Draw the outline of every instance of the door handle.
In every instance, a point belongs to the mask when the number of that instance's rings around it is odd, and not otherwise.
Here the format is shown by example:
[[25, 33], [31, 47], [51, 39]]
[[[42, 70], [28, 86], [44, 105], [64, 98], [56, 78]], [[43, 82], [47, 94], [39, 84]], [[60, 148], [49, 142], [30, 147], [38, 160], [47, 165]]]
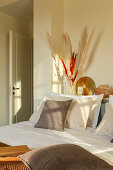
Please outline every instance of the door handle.
[[13, 90], [19, 90], [21, 88], [17, 88], [13, 87]]

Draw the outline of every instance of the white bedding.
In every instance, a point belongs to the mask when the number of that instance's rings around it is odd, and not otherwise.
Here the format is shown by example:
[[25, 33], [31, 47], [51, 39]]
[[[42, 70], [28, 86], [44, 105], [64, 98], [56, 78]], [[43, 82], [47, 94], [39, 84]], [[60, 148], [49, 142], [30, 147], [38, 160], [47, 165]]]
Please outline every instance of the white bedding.
[[12, 125], [11, 125], [0, 127], [0, 142], [2, 142], [11, 145], [26, 145], [32, 149], [34, 148], [47, 146], [52, 145], [66, 143], [71, 143], [76, 144], [86, 149], [87, 150], [103, 159], [110, 164], [113, 165], [113, 145], [110, 141], [112, 137], [104, 136], [100, 136], [96, 135], [94, 129], [89, 128], [88, 130], [81, 131], [73, 129], [65, 129], [65, 131], [63, 132], [61, 132], [53, 130], [48, 130], [44, 129], [34, 128], [32, 123], [29, 121], [25, 122], [23, 122]]

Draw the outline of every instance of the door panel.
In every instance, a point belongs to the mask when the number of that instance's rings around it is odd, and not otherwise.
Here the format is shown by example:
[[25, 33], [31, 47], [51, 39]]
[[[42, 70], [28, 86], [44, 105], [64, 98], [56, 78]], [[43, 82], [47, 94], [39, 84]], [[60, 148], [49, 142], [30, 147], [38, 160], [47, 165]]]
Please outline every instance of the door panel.
[[25, 36], [21, 35], [22, 34], [15, 33], [12, 31], [10, 31], [10, 50], [9, 48], [10, 56], [10, 64], [9, 68], [10, 68], [10, 104], [9, 102], [10, 111], [9, 122], [12, 123], [28, 120], [32, 112], [32, 65], [31, 44], [31, 40]]

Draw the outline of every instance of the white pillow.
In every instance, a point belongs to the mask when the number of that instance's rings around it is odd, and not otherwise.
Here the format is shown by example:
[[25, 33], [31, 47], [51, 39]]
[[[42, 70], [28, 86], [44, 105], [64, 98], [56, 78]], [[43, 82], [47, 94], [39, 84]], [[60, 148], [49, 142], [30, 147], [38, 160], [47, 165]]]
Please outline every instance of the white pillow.
[[93, 105], [93, 100], [92, 102], [91, 98], [77, 98], [73, 100], [71, 104], [67, 113], [66, 120], [66, 124], [68, 128], [79, 129], [77, 130], [85, 129], [87, 124], [88, 119], [91, 109]]
[[109, 103], [113, 103], [113, 95], [109, 95]]
[[104, 94], [100, 94], [102, 95], [97, 95], [93, 97], [94, 104], [93, 105], [91, 109], [91, 111], [88, 119], [87, 126], [88, 127], [96, 128], [97, 126], [99, 114], [101, 106], [101, 104]]
[[102, 120], [96, 130], [96, 133], [100, 135], [108, 135], [113, 136], [113, 104], [107, 103], [106, 106], [106, 111], [104, 116]]
[[45, 101], [42, 100], [40, 104], [37, 108], [37, 111], [31, 115], [30, 119], [28, 120], [31, 121], [34, 126], [38, 121], [42, 112], [43, 108], [45, 104]]
[[58, 96], [72, 98], [84, 98], [96, 96], [101, 96], [99, 95], [71, 95], [65, 94], [53, 93], [53, 92], [49, 94], [52, 96]]

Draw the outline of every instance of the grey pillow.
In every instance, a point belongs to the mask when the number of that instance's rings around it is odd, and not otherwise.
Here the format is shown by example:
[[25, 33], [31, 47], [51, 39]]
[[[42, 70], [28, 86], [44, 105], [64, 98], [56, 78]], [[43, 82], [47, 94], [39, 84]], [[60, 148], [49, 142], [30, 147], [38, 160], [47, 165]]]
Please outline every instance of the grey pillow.
[[46, 99], [45, 104], [40, 117], [38, 121], [34, 127], [39, 128], [49, 129], [54, 130], [63, 131], [64, 129], [64, 125], [67, 113], [67, 112], [72, 101], [73, 100], [63, 101], [57, 101], [47, 100]]
[[41, 149], [35, 149], [32, 151], [31, 151], [19, 156], [19, 157], [30, 169], [31, 170], [113, 170], [113, 167], [103, 160], [92, 154], [81, 147], [73, 144], [58, 144], [60, 145], [55, 145], [46, 147]]

